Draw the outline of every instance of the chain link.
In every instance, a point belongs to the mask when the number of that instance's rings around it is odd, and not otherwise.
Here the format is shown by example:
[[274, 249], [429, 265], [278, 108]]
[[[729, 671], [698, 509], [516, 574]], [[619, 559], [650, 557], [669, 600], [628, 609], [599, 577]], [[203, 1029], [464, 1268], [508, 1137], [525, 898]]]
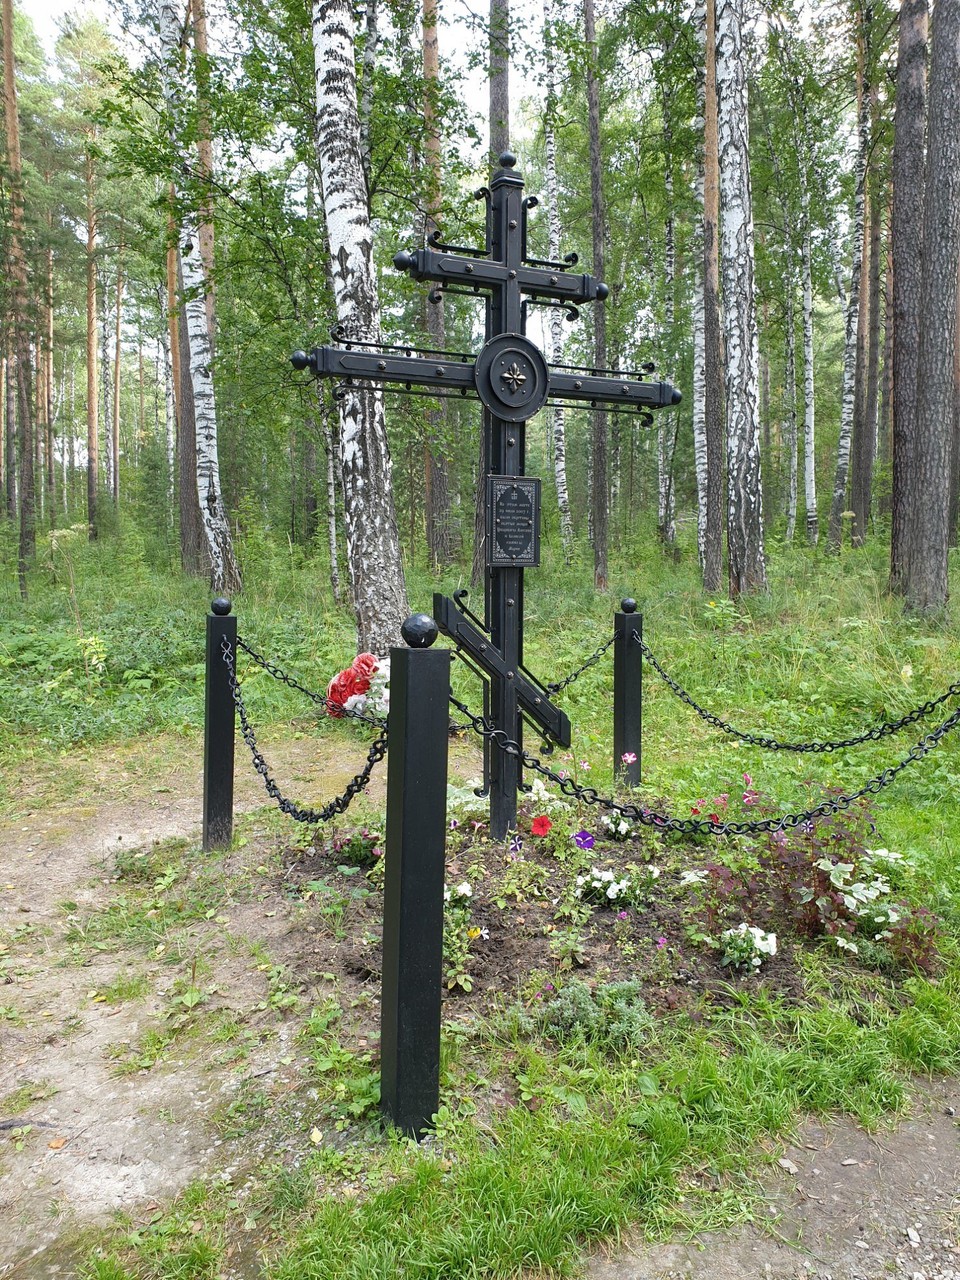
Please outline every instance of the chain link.
[[473, 714], [467, 706], [451, 695], [450, 702], [470, 719], [474, 731], [506, 753], [518, 757], [525, 767], [552, 781], [565, 794], [587, 804], [597, 806], [643, 825], [680, 834], [744, 835], [765, 834], [798, 828], [818, 818], [845, 810], [869, 794], [877, 794], [886, 787], [910, 764], [925, 757], [960, 721], [960, 707], [938, 727], [919, 741], [899, 763], [884, 770], [855, 792], [840, 795], [805, 811], [755, 821], [721, 823], [691, 819], [677, 819], [668, 814], [632, 804], [625, 804], [600, 796], [595, 788], [581, 786], [570, 777], [552, 770], [482, 716]]
[[242, 650], [258, 665], [274, 678], [305, 695], [320, 707], [329, 712], [331, 707], [336, 707], [342, 717], [355, 719], [385, 730], [387, 726], [386, 719], [370, 715], [355, 709], [348, 709], [338, 703], [330, 703], [327, 696], [310, 690], [276, 664], [271, 662], [251, 648], [239, 635], [236, 640], [237, 648]]
[[591, 667], [597, 663], [612, 645], [616, 638], [615, 633], [583, 662], [581, 666], [560, 681], [546, 684], [543, 686], [551, 696], [560, 692], [575, 681]]
[[887, 722], [846, 740], [803, 743], [783, 743], [773, 738], [750, 734], [738, 730], [714, 714], [704, 709], [674, 680], [669, 676], [637, 631], [633, 630], [633, 638], [639, 645], [644, 656], [656, 672], [681, 701], [693, 709], [698, 716], [714, 727], [749, 744], [772, 750], [799, 753], [828, 753], [862, 744], [868, 741], [877, 741], [897, 733], [906, 727], [927, 717], [946, 701], [960, 697], [960, 683], [952, 684], [944, 694], [919, 706], [896, 721]]
[[[230, 640], [224, 638], [221, 643], [222, 657], [227, 667], [229, 687], [238, 712], [242, 735], [251, 753], [254, 767], [263, 779], [266, 791], [277, 803], [280, 810], [295, 821], [310, 824], [320, 823], [345, 812], [355, 796], [366, 788], [374, 766], [386, 755], [388, 734], [385, 724], [369, 749], [366, 763], [363, 768], [347, 785], [344, 792], [319, 810], [305, 809], [285, 797], [270, 773], [266, 762], [259, 749], [253, 729], [249, 722], [238, 679]], [[312, 694], [297, 683], [279, 675], [281, 679], [304, 692], [318, 702], [320, 695]], [[238, 646], [250, 653], [249, 648], [238, 640]]]

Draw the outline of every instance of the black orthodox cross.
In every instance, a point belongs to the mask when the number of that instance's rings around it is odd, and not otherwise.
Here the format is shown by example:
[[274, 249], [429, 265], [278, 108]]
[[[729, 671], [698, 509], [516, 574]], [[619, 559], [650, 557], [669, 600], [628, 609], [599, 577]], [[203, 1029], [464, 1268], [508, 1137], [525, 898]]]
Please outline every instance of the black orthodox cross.
[[[527, 210], [537, 205], [536, 197], [524, 198], [522, 177], [514, 171], [515, 157], [505, 152], [489, 186], [476, 194], [487, 202], [486, 248], [482, 251], [441, 244], [438, 232], [424, 249], [396, 254], [393, 264], [416, 280], [436, 283], [429, 300], [437, 303], [445, 292], [486, 296], [486, 342], [475, 359], [465, 354], [357, 342], [336, 333], [341, 345], [320, 347], [291, 357], [295, 367], [348, 383], [369, 382], [431, 388], [424, 394], [478, 397], [483, 406], [486, 484], [486, 563], [485, 620], [481, 623], [463, 604], [466, 593], [433, 596], [435, 621], [489, 684], [484, 704], [494, 726], [519, 743], [522, 717], [529, 718], [546, 738], [569, 747], [572, 734], [567, 716], [551, 703], [546, 688], [523, 666], [523, 570], [539, 563], [540, 481], [525, 477], [525, 425], [550, 399], [593, 408], [609, 405], [642, 413], [678, 403], [681, 395], [670, 384], [601, 370], [551, 365], [525, 334], [528, 305], [559, 306], [576, 317], [575, 304], [606, 299], [609, 288], [589, 274], [572, 272], [575, 254], [559, 264], [527, 257]], [[496, 749], [485, 754], [485, 780], [490, 790], [491, 836], [501, 840], [514, 825], [521, 766], [517, 757]]]

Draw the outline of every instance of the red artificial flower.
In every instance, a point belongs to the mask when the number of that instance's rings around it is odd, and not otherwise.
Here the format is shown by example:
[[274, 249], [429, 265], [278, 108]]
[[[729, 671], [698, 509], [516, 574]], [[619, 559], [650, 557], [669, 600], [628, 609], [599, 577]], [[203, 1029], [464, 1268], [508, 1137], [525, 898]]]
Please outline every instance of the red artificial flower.
[[338, 673], [331, 681], [327, 690], [327, 711], [333, 718], [341, 718], [344, 705], [348, 698], [358, 693], [367, 691], [357, 687], [357, 680], [351, 668]]
[[547, 816], [543, 815], [539, 815], [533, 819], [531, 826], [531, 831], [534, 836], [545, 836], [551, 829], [553, 824]]
[[[354, 660], [351, 669], [359, 679], [367, 681], [367, 689], [370, 680], [378, 668], [378, 662], [375, 656], [368, 652], [360, 653]], [[360, 690], [360, 692], [367, 692], [365, 688]]]

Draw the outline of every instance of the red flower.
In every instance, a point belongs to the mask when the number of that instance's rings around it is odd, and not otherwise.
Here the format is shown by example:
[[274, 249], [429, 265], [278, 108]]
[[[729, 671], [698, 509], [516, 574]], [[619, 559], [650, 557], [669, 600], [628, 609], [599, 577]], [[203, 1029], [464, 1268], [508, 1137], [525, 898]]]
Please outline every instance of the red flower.
[[545, 836], [551, 829], [553, 824], [547, 816], [543, 815], [539, 815], [533, 819], [531, 826], [531, 831], [534, 836]]
[[349, 697], [368, 693], [370, 688], [372, 675], [378, 670], [378, 661], [372, 653], [364, 653], [358, 654], [349, 668], [338, 673], [331, 681], [327, 688], [328, 714], [335, 718], [342, 718], [344, 705]]
[[339, 673], [331, 680], [327, 690], [327, 711], [333, 718], [341, 718], [344, 705], [348, 698], [355, 694], [365, 692], [369, 685], [368, 680], [364, 688], [360, 688], [355, 675], [351, 668]]
[[368, 652], [360, 653], [354, 660], [351, 669], [357, 677], [368, 682], [366, 687], [357, 691], [366, 692], [371, 678], [378, 668], [378, 662], [375, 656]]

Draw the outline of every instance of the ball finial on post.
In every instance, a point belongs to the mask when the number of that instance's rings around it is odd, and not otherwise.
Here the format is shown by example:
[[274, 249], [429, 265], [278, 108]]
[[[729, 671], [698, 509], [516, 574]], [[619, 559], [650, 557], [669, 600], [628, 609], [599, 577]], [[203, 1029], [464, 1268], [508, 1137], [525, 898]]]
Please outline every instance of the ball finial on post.
[[424, 613], [418, 613], [407, 618], [401, 626], [401, 635], [405, 643], [411, 648], [427, 648], [433, 645], [439, 635], [439, 630], [435, 621], [431, 616]]
[[210, 607], [213, 614], [219, 617], [226, 617], [231, 613], [232, 605], [231, 600], [225, 597], [218, 597], [213, 600]]
[[505, 169], [511, 169], [515, 167], [517, 162], [517, 158], [515, 154], [508, 150], [504, 150], [499, 157], [499, 165]]
[[635, 599], [628, 597], [621, 599], [621, 609], [623, 613], [632, 614], [636, 612], [637, 608], [637, 603]]

